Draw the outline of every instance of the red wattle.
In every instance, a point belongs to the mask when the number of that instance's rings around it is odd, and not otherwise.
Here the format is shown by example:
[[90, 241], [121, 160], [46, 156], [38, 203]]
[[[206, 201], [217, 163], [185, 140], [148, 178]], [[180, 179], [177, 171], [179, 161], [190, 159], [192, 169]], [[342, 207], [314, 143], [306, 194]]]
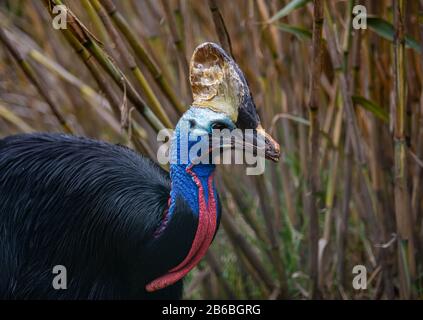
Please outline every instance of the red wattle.
[[198, 177], [192, 170], [192, 166], [189, 166], [186, 170], [193, 178], [194, 181], [198, 188], [199, 206], [199, 215], [196, 233], [189, 252], [183, 261], [177, 266], [171, 269], [164, 275], [147, 284], [146, 289], [149, 293], [166, 287], [173, 284], [182, 278], [191, 270], [195, 267], [206, 253], [213, 239], [216, 229], [216, 202], [213, 190], [213, 181], [214, 173], [212, 173], [208, 179], [208, 188], [209, 192], [208, 199], [208, 206], [206, 203], [204, 189]]

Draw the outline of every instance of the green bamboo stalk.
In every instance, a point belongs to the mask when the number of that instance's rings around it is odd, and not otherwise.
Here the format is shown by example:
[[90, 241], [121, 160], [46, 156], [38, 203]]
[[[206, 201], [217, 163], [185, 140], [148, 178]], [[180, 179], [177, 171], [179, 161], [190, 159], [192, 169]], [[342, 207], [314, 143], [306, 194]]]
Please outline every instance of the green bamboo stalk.
[[99, 34], [100, 35], [100, 39], [102, 39], [106, 45], [110, 42], [109, 34], [108, 33], [100, 18], [96, 12], [94, 8], [90, 2], [90, 0], [81, 0], [81, 3], [88, 15], [96, 30]]
[[27, 133], [35, 131], [31, 126], [18, 116], [11, 111], [4, 105], [0, 103], [0, 117], [4, 119], [15, 126], [21, 131]]
[[125, 44], [110, 20], [110, 19], [105, 10], [98, 0], [90, 0], [90, 2], [96, 11], [103, 23], [111, 38], [115, 41], [117, 49], [120, 53], [126, 65], [131, 71], [146, 95], [151, 107], [153, 111], [167, 128], [172, 128], [173, 125], [167, 115], [157, 98], [148, 82], [137, 65], [133, 57], [127, 49]]
[[73, 131], [67, 122], [65, 118], [55, 104], [48, 93], [48, 88], [46, 88], [44, 83], [40, 79], [36, 73], [26, 59], [22, 55], [14, 46], [7, 36], [5, 31], [3, 27], [0, 27], [0, 42], [2, 42], [17, 62], [27, 77], [30, 81], [36, 88], [41, 96], [42, 96], [49, 106], [53, 114], [63, 128], [66, 133], [73, 133]]
[[[65, 37], [86, 66], [97, 83], [105, 95], [109, 102], [115, 116], [121, 122], [121, 102], [111, 85], [103, 75], [89, 51], [78, 41], [69, 30], [64, 30]], [[133, 134], [131, 138], [132, 141], [137, 150], [144, 154], [148, 155], [153, 154], [144, 141], [146, 137], [145, 131], [133, 122]], [[123, 137], [126, 139], [129, 137]]]
[[64, 30], [64, 35], [69, 44], [70, 44], [81, 59], [99, 86], [106, 96], [107, 99], [110, 103], [112, 109], [117, 118], [120, 122], [120, 100], [110, 84], [104, 77], [90, 52], [87, 50], [69, 30]]
[[[95, 90], [83, 82], [75, 76], [59, 65], [52, 60], [48, 59], [46, 55], [32, 48], [28, 53], [29, 57], [35, 61], [39, 63], [62, 79], [76, 87], [81, 93], [84, 98], [94, 107], [94, 111], [117, 133], [119, 133], [119, 123], [108, 112], [102, 112], [95, 107], [102, 104], [103, 98], [95, 92]], [[103, 109], [106, 111], [107, 109]]]
[[[141, 115], [142, 114], [153, 129], [157, 132], [166, 128], [163, 124], [151, 110], [139, 95], [120, 69], [116, 66], [110, 58], [98, 44], [87, 29], [77, 20], [75, 16], [68, 11], [67, 18], [67, 22], [74, 36], [97, 60], [100, 64], [107, 72], [121, 89], [123, 91], [127, 93], [129, 99], [134, 105]], [[50, 9], [54, 5], [63, 5], [62, 0], [43, 0], [50, 14], [54, 15]], [[62, 33], [69, 29], [61, 29]]]
[[163, 76], [162, 72], [138, 39], [135, 33], [125, 19], [117, 9], [113, 2], [110, 0], [99, 0], [116, 26], [125, 37], [137, 56], [145, 65], [165, 95], [167, 97], [179, 114], [182, 114], [187, 110], [182, 104]]
[[268, 243], [268, 239], [263, 229], [255, 218], [251, 212], [251, 203], [245, 200], [245, 195], [239, 187], [230, 177], [230, 171], [225, 168], [222, 168], [223, 173], [222, 176], [224, 184], [222, 187], [226, 188], [228, 192], [232, 195], [244, 219], [254, 232], [257, 238], [264, 243]]

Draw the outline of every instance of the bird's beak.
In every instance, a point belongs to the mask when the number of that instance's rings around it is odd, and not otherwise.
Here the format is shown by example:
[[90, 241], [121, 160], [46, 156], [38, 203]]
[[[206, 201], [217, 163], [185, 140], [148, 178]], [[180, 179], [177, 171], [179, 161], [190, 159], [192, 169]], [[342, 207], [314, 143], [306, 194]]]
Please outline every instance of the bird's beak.
[[[270, 160], [278, 163], [280, 156], [280, 146], [272, 137], [272, 136], [265, 131], [259, 123], [256, 129], [236, 130], [230, 131], [228, 136], [222, 140], [222, 136], [218, 135], [216, 137], [210, 134], [210, 144], [213, 146], [219, 146], [220, 150], [230, 150], [232, 149], [237, 150]], [[209, 149], [210, 153], [213, 149]]]
[[261, 136], [262, 139], [264, 139], [265, 147], [265, 158], [271, 160], [275, 162], [278, 162], [280, 157], [280, 145], [269, 134], [259, 125], [257, 129], [257, 134]]
[[280, 157], [280, 145], [267, 133], [265, 131], [259, 123], [256, 129], [252, 130], [245, 130], [242, 139], [234, 139], [232, 142], [231, 147], [252, 154], [256, 154], [257, 156], [261, 156], [269, 160], [276, 162], [278, 162]]

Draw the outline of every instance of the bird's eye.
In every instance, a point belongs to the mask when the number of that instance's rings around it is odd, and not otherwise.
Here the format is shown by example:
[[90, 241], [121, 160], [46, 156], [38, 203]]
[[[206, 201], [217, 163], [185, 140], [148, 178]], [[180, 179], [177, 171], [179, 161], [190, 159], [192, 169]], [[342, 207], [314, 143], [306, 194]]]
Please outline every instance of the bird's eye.
[[190, 129], [194, 128], [196, 125], [197, 124], [195, 120], [193, 119], [189, 119], [189, 123]]
[[217, 122], [213, 122], [211, 126], [212, 130], [217, 130], [230, 129], [230, 128], [226, 123], [219, 121], [215, 121]]

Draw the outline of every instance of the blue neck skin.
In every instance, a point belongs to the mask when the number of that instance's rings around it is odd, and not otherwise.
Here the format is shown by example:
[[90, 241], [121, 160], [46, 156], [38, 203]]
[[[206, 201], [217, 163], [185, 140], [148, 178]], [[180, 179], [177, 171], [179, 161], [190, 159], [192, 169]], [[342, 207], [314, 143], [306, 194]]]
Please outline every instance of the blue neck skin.
[[169, 215], [171, 217], [174, 211], [174, 207], [178, 196], [183, 198], [188, 204], [197, 217], [199, 213], [199, 189], [194, 180], [194, 177], [186, 170], [189, 170], [197, 176], [201, 183], [204, 193], [207, 206], [209, 201], [209, 196], [213, 196], [216, 200], [217, 193], [215, 187], [214, 180], [212, 190], [209, 190], [208, 183], [210, 177], [215, 171], [215, 164], [193, 164], [190, 158], [189, 153], [190, 148], [198, 142], [196, 141], [188, 141], [188, 152], [184, 152], [181, 147], [187, 144], [187, 136], [186, 132], [188, 132], [184, 126], [187, 122], [180, 121], [177, 126], [172, 140], [171, 151], [171, 160], [170, 171], [171, 185]]

